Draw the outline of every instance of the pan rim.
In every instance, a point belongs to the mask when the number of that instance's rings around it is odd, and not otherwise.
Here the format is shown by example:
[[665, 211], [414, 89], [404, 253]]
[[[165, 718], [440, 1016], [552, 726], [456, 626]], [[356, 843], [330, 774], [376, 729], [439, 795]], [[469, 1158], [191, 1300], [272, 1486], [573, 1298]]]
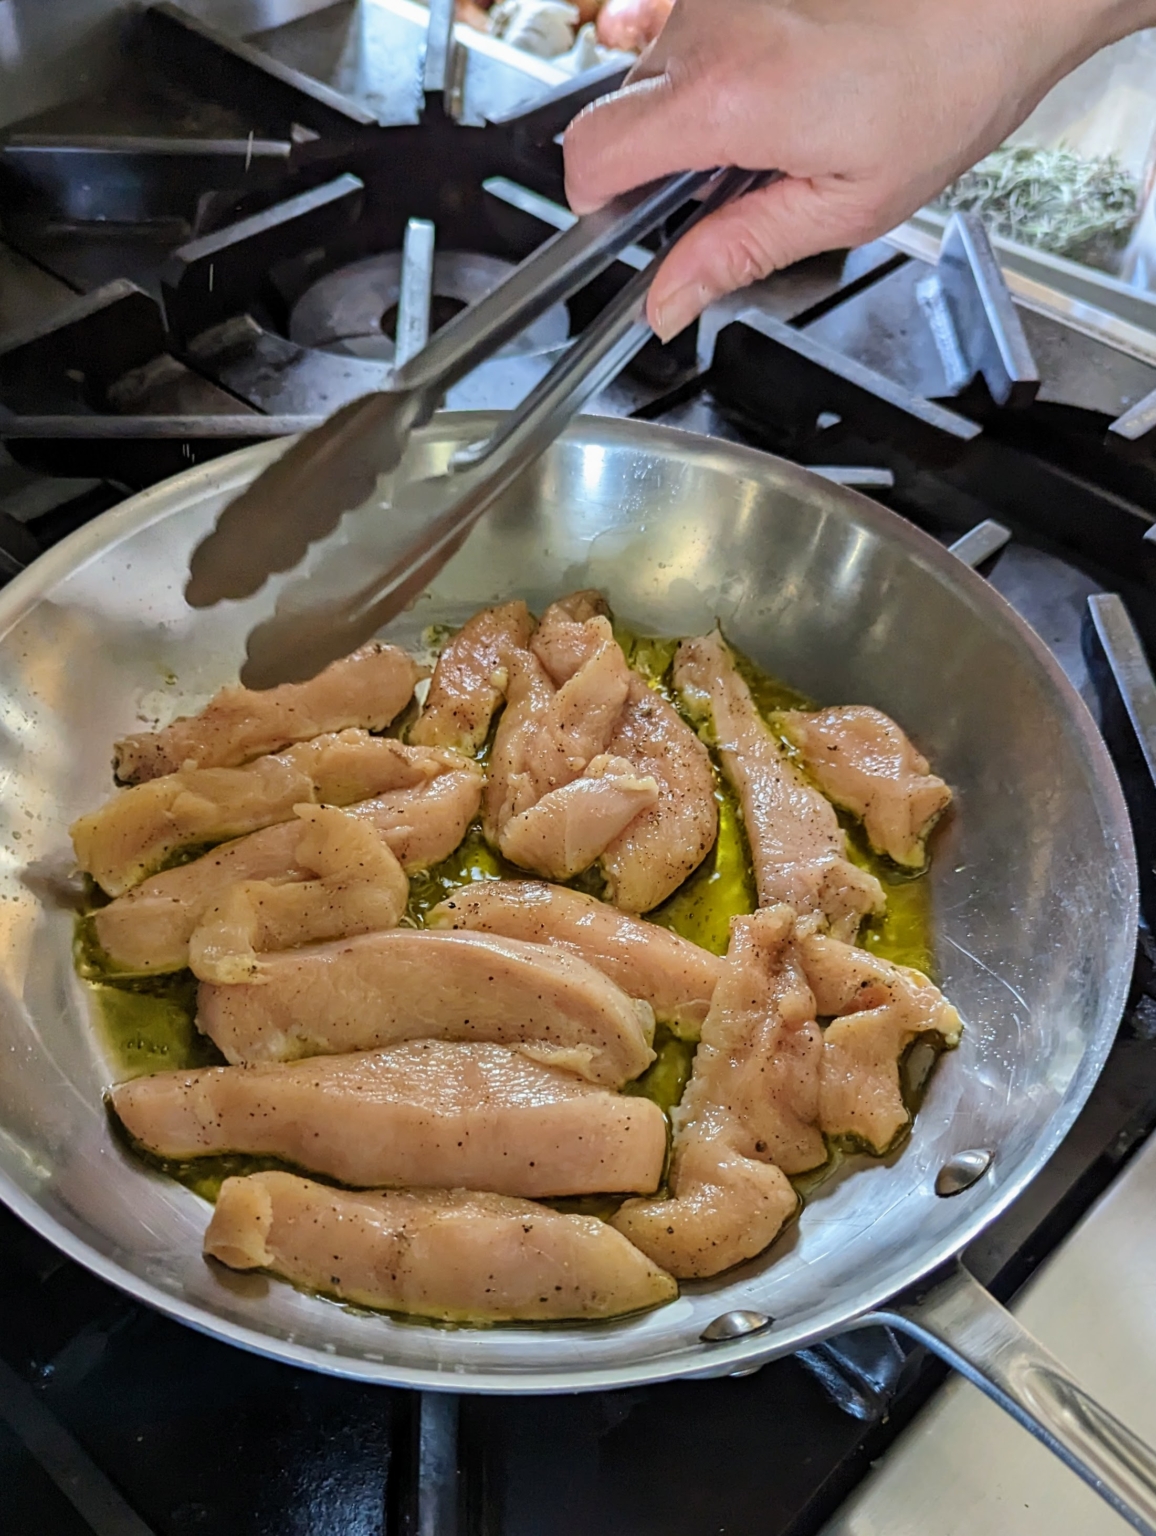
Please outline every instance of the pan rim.
[[[865, 1286], [863, 1303], [853, 1313], [836, 1304], [795, 1328], [713, 1345], [702, 1353], [687, 1348], [622, 1365], [582, 1366], [538, 1372], [465, 1367], [437, 1369], [338, 1355], [236, 1323], [157, 1286], [96, 1249], [0, 1171], [0, 1200], [53, 1246], [123, 1292], [198, 1331], [275, 1360], [343, 1378], [418, 1389], [503, 1394], [586, 1391], [723, 1375], [762, 1364], [837, 1334], [951, 1260], [1012, 1203], [1052, 1156], [1087, 1100], [1113, 1042], [1131, 979], [1131, 965], [1117, 963], [1097, 1024], [1064, 1097], [1021, 1167], [946, 1235], [930, 1254], [922, 1254], [901, 1271], [901, 1280]], [[1094, 773], [1099, 815], [1117, 850], [1127, 932], [1135, 932], [1139, 917], [1138, 873], [1129, 813], [1111, 757], [1088, 708], [1042, 640], [1003, 596], [923, 530], [860, 492], [823, 481], [824, 495], [849, 505], [859, 519], [967, 591], [984, 594], [982, 601], [1009, 627], [1068, 706], [1068, 717]], [[58, 583], [124, 538], [164, 515], [166, 504], [199, 489], [205, 496], [250, 476], [288, 447], [292, 438], [240, 449], [146, 488], [72, 533], [12, 580], [0, 594], [0, 640]], [[628, 440], [633, 446], [673, 439], [705, 460], [723, 452], [732, 471], [736, 460], [757, 475], [770, 462], [781, 477], [804, 488], [818, 478], [806, 469], [758, 449], [661, 424], [584, 415], [563, 436], [570, 441]], [[500, 419], [492, 412], [440, 413], [422, 435], [481, 436]]]

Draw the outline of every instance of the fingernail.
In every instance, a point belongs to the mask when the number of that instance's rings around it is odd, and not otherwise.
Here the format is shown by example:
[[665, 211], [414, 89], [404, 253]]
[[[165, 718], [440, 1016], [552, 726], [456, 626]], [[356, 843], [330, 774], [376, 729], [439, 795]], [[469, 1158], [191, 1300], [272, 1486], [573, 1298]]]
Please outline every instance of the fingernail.
[[596, 211], [603, 204], [598, 199], [584, 194], [579, 190], [571, 191], [567, 186], [566, 193], [568, 206], [573, 213], [580, 216]]
[[677, 335], [702, 313], [715, 296], [702, 282], [692, 282], [677, 288], [660, 299], [655, 306], [652, 318], [652, 326], [660, 340], [665, 343]]

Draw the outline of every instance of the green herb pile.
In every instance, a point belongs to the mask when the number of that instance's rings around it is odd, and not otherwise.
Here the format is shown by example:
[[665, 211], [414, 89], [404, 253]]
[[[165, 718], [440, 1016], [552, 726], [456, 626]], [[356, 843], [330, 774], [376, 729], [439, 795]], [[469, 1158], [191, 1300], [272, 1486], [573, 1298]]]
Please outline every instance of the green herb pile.
[[1140, 210], [1137, 183], [1113, 158], [1085, 159], [1066, 150], [1004, 145], [967, 172], [943, 193], [935, 205], [943, 211], [974, 211], [984, 220], [989, 232], [1047, 252], [1113, 272]]

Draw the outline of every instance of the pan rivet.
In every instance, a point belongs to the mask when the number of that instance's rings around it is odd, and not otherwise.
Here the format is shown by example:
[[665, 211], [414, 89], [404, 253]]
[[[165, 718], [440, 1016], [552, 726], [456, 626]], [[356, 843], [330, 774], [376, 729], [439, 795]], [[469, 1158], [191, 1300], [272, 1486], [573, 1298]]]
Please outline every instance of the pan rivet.
[[767, 1315], [752, 1311], [742, 1310], [733, 1310], [722, 1314], [714, 1319], [703, 1331], [699, 1337], [705, 1342], [720, 1342], [737, 1339], [757, 1333], [772, 1326], [774, 1319]]
[[940, 1170], [935, 1179], [935, 1192], [942, 1197], [952, 1197], [971, 1187], [986, 1173], [993, 1160], [993, 1152], [985, 1149], [970, 1149], [954, 1155]]

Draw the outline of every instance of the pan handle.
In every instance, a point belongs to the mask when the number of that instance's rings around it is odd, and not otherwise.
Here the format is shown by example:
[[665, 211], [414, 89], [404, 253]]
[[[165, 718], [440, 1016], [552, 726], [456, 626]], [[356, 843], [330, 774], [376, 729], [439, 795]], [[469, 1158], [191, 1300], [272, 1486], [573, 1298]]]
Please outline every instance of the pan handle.
[[885, 1324], [917, 1340], [970, 1380], [1055, 1453], [1143, 1536], [1156, 1536], [1156, 1452], [1098, 1404], [1074, 1381], [1061, 1364], [957, 1262], [947, 1277], [912, 1302], [892, 1303], [859, 1319], [856, 1326]]

